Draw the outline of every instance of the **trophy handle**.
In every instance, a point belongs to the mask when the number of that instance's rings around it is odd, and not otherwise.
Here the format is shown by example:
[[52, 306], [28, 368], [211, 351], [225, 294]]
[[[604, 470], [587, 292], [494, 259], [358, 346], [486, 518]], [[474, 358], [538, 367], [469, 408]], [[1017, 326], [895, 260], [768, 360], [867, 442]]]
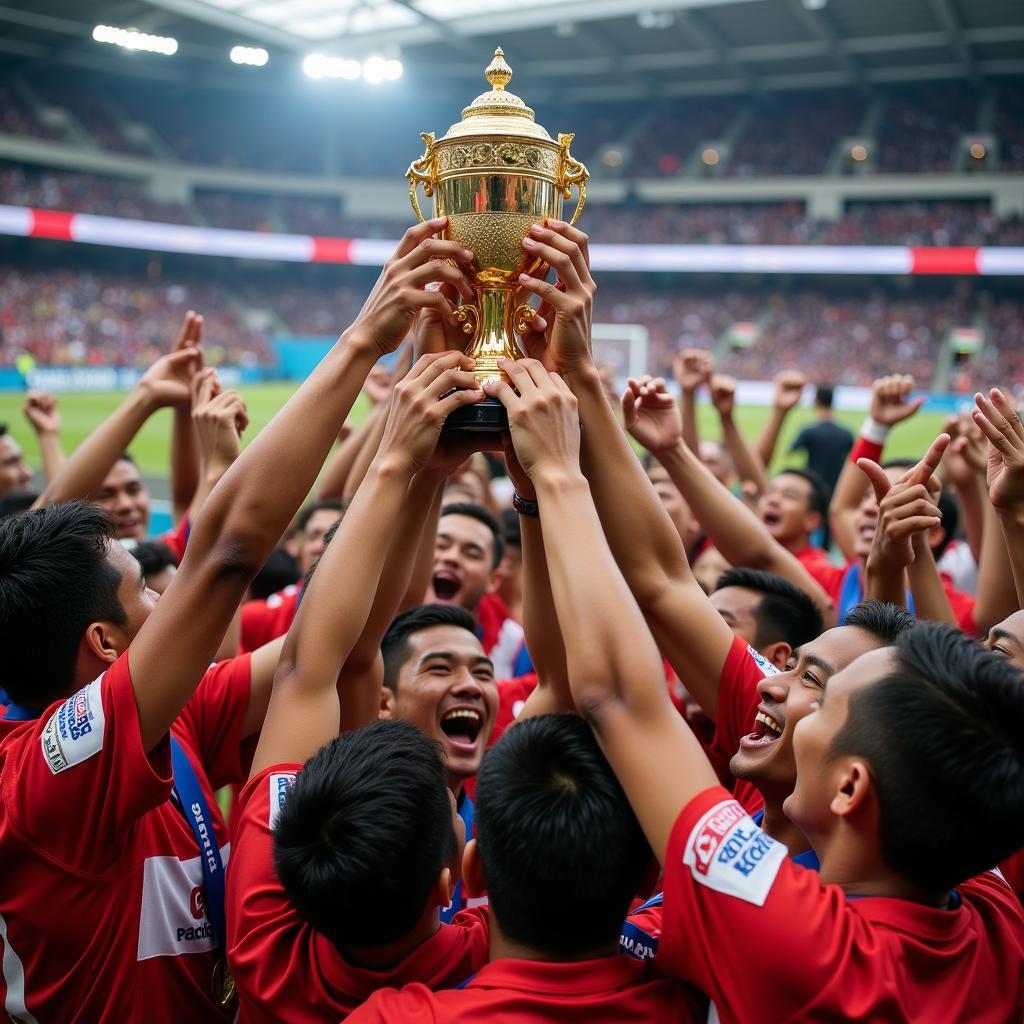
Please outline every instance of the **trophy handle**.
[[559, 133], [557, 141], [560, 148], [556, 185], [565, 199], [571, 198], [571, 186], [576, 185], [578, 196], [577, 205], [569, 223], [575, 224], [582, 212], [586, 202], [586, 183], [589, 178], [589, 172], [584, 164], [571, 156], [570, 149], [575, 133]]
[[425, 132], [420, 134], [426, 148], [422, 157], [412, 163], [407, 170], [407, 177], [409, 181], [409, 196], [412, 207], [420, 223], [425, 222], [418, 200], [418, 185], [423, 184], [425, 194], [428, 198], [432, 196], [435, 182], [434, 152], [435, 134]]

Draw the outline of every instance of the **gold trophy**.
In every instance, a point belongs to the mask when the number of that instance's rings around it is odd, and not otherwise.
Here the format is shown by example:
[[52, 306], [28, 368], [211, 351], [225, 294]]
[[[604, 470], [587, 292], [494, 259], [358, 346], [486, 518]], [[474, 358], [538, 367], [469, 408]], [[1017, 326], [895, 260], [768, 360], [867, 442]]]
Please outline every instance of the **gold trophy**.
[[[521, 353], [514, 336], [525, 332], [536, 311], [526, 302], [530, 295], [519, 286], [519, 275], [542, 276], [548, 269], [541, 259], [527, 255], [521, 245], [531, 226], [548, 218], [562, 219], [563, 200], [571, 197], [571, 186], [576, 185], [579, 198], [570, 223], [575, 223], [585, 206], [588, 170], [569, 153], [574, 134], [559, 134], [556, 142], [535, 120], [534, 111], [519, 97], [505, 90], [513, 74], [499, 46], [484, 75], [492, 87], [463, 110], [461, 119], [438, 141], [433, 133], [421, 133], [426, 152], [408, 168], [410, 204], [422, 222], [417, 189], [422, 183], [426, 197], [433, 197], [435, 215], [449, 218], [444, 236], [464, 245], [476, 254], [471, 276], [476, 301], [458, 306], [455, 314], [467, 338], [467, 353], [477, 361], [473, 372], [480, 383], [503, 378], [498, 358], [517, 359]], [[489, 397], [450, 415], [445, 427], [489, 431], [507, 429], [507, 414], [501, 403]]]

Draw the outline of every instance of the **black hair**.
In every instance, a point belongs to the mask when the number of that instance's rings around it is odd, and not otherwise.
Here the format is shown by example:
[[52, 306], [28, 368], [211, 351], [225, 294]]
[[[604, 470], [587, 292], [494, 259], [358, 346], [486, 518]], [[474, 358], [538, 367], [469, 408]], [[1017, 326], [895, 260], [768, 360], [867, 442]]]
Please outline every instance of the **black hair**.
[[755, 613], [757, 632], [752, 645], [759, 649], [781, 641], [788, 643], [794, 649], [820, 635], [824, 627], [821, 612], [811, 597], [788, 580], [770, 573], [750, 568], [738, 567], [727, 570], [719, 577], [715, 589], [719, 590], [728, 587], [738, 587], [754, 591], [763, 595]]
[[170, 567], [176, 567], [178, 562], [173, 553], [167, 545], [160, 541], [146, 541], [138, 544], [131, 548], [131, 553], [140, 564], [143, 578], [147, 580], [151, 577]]
[[791, 467], [782, 469], [777, 473], [776, 477], [786, 475], [796, 476], [808, 482], [810, 489], [808, 500], [810, 511], [822, 515], [823, 523], [827, 520], [830, 498], [830, 487], [819, 474], [807, 468]]
[[118, 457], [117, 461], [125, 461], [129, 463], [134, 466], [138, 465], [137, 464], [133, 456], [127, 451], [123, 451]]
[[424, 604], [408, 610], [395, 618], [382, 639], [381, 646], [383, 661], [383, 685], [397, 693], [400, 671], [410, 654], [408, 639], [414, 634], [435, 626], [451, 626], [464, 629], [476, 636], [477, 625], [473, 615], [459, 605]]
[[959, 630], [945, 624], [921, 622], [900, 635], [892, 649], [892, 666], [881, 680], [850, 695], [846, 722], [831, 742], [831, 756], [859, 755], [869, 762], [879, 805], [879, 840], [883, 858], [890, 869], [930, 893], [944, 893], [965, 880], [990, 868], [1024, 844], [1024, 678], [1008, 661], [986, 650]]
[[19, 514], [28, 510], [33, 506], [40, 496], [39, 492], [32, 491], [14, 490], [0, 496], [0, 518]]
[[490, 906], [504, 936], [513, 941], [555, 957], [571, 957], [615, 943], [631, 900], [636, 895], [653, 855], [626, 796], [584, 719], [572, 714], [550, 714], [527, 719], [508, 729], [484, 757], [477, 780], [475, 830]]
[[900, 606], [875, 600], [870, 600], [855, 605], [847, 614], [841, 625], [856, 627], [872, 634], [884, 645], [892, 645], [903, 632], [917, 624], [918, 620], [906, 609]]
[[832, 409], [834, 398], [834, 388], [830, 385], [817, 385], [815, 392], [815, 403], [824, 408]]
[[290, 585], [298, 582], [300, 577], [298, 566], [294, 558], [284, 548], [275, 548], [248, 588], [250, 599], [264, 599]]
[[102, 509], [80, 500], [52, 505], [0, 520], [0, 643], [5, 651], [3, 687], [15, 701], [36, 703], [66, 695], [73, 685], [80, 641], [90, 623], [103, 620], [122, 626], [128, 621], [117, 592], [122, 578], [107, 559], [114, 532], [112, 519]]
[[503, 538], [506, 546], [521, 549], [522, 545], [520, 516], [515, 509], [505, 508], [502, 513]]
[[0, 437], [7, 435], [8, 431], [8, 426], [6, 422], [0, 422]]
[[314, 514], [320, 511], [327, 510], [336, 512], [340, 518], [344, 508], [344, 503], [338, 500], [315, 501], [302, 510], [296, 522], [296, 528], [298, 532], [304, 532], [310, 520]]
[[475, 519], [487, 526], [493, 536], [493, 547], [492, 568], [497, 568], [502, 559], [504, 551], [504, 537], [498, 522], [492, 513], [486, 507], [470, 502], [457, 502], [447, 504], [441, 509], [440, 518], [450, 515], [461, 515]]
[[273, 830], [273, 861], [282, 887], [301, 917], [342, 951], [347, 947], [374, 947], [394, 942], [409, 933], [423, 915], [431, 891], [444, 867], [457, 855], [445, 761], [440, 745], [413, 725], [397, 720], [379, 721], [337, 737], [306, 762], [284, 802]]

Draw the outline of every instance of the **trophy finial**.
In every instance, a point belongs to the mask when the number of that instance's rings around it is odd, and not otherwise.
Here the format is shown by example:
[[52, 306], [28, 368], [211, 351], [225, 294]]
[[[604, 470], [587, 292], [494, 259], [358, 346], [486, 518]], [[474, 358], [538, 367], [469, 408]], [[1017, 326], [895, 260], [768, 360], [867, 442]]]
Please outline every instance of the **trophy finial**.
[[502, 48], [498, 46], [495, 51], [494, 58], [485, 71], [486, 80], [492, 85], [494, 91], [503, 91], [512, 77], [512, 70], [505, 60]]

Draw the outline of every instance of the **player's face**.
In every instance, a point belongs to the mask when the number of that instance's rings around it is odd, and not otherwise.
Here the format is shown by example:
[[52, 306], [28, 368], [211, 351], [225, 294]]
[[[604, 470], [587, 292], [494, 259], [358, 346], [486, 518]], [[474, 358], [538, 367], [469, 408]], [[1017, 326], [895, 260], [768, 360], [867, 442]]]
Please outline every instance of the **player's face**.
[[22, 449], [10, 435], [0, 436], [0, 494], [5, 494], [11, 491], [26, 489], [31, 484], [33, 477], [32, 471], [24, 461]]
[[784, 673], [766, 677], [757, 687], [762, 698], [753, 729], [740, 740], [740, 749], [730, 762], [730, 769], [735, 776], [750, 781], [767, 795], [787, 795], [794, 787], [797, 769], [793, 749], [793, 735], [797, 724], [814, 710], [823, 688], [833, 675], [841, 671], [866, 652], [878, 647], [878, 640], [871, 634], [857, 627], [847, 626], [832, 628], [794, 652]]
[[324, 538], [339, 517], [339, 513], [332, 509], [319, 509], [311, 515], [301, 535], [298, 560], [300, 573], [303, 578], [317, 559], [321, 556], [324, 550]]
[[[858, 515], [855, 526], [854, 550], [857, 557], [865, 560], [870, 553], [878, 516], [878, 503], [873, 490], [869, 488], [858, 509]], [[895, 483], [906, 471], [906, 468], [894, 467], [885, 470], [886, 475], [891, 483]]]
[[769, 533], [781, 543], [786, 544], [804, 538], [815, 529], [820, 520], [811, 510], [810, 504], [812, 491], [810, 482], [794, 474], [781, 474], [770, 481], [758, 504], [758, 512]]
[[120, 544], [115, 542], [109, 548], [108, 561], [120, 576], [121, 580], [118, 590], [118, 597], [126, 619], [125, 623], [116, 629], [123, 635], [123, 646], [119, 643], [119, 654], [123, 652], [138, 633], [154, 608], [160, 595], [146, 585], [141, 572], [141, 567], [135, 558]]
[[718, 480], [727, 486], [732, 476], [732, 468], [723, 447], [716, 442], [706, 441], [700, 443], [699, 458]]
[[475, 611], [483, 595], [488, 591], [493, 571], [494, 537], [487, 525], [470, 516], [451, 514], [440, 518], [436, 540], [433, 572], [426, 599], [430, 603], [458, 605], [470, 611]]
[[682, 540], [688, 551], [701, 530], [690, 509], [678, 488], [674, 485], [661, 467], [652, 468], [649, 475], [656, 493]]
[[135, 465], [125, 460], [119, 460], [107, 475], [94, 502], [110, 513], [115, 523], [115, 532], [118, 539], [144, 540], [148, 532], [150, 517], [150, 496], [141, 474]]
[[498, 704], [498, 695], [493, 668], [478, 639], [468, 631], [459, 627], [440, 625], [421, 630], [408, 638], [410, 655], [400, 670], [397, 689], [392, 706], [392, 716], [411, 723], [440, 742], [446, 751], [451, 777], [460, 780], [477, 774], [493, 726]]
[[710, 597], [711, 603], [730, 627], [735, 635], [739, 636], [749, 644], [754, 645], [758, 632], [757, 612], [763, 599], [763, 595], [753, 590], [736, 586], [719, 588]]
[[989, 630], [984, 646], [990, 651], [1009, 660], [1019, 669], [1024, 671], [1024, 611], [1017, 611]]
[[892, 648], [878, 648], [864, 654], [832, 677], [814, 702], [810, 713], [805, 715], [795, 729], [793, 737], [796, 778], [794, 789], [783, 805], [785, 813], [809, 838], [827, 832], [833, 820], [830, 805], [838, 784], [836, 779], [843, 766], [830, 754], [833, 741], [846, 722], [851, 696], [858, 691], [875, 684], [892, 670], [894, 656]]

